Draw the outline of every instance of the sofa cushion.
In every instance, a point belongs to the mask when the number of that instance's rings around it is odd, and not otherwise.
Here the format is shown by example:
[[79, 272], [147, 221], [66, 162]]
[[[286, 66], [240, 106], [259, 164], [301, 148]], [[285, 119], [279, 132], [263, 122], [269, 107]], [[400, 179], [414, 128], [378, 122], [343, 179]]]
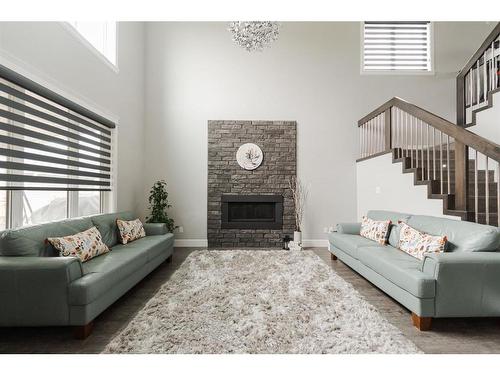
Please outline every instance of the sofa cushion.
[[437, 217], [420, 215], [414, 215], [409, 218], [407, 222], [411, 227], [429, 234], [434, 235], [447, 236], [448, 243], [446, 251], [496, 251], [500, 250], [500, 229], [496, 227], [463, 221]]
[[398, 246], [400, 229], [398, 225], [397, 226], [398, 221], [407, 222], [411, 215], [409, 214], [391, 211], [377, 210], [371, 210], [367, 212], [367, 217], [368, 217], [374, 220], [390, 220], [392, 223], [390, 227], [390, 230], [388, 242], [391, 246], [396, 247]]
[[0, 255], [5, 256], [58, 256], [57, 252], [50, 243], [48, 243], [47, 238], [52, 237], [63, 237], [87, 230], [93, 226], [91, 219], [87, 217], [82, 218], [72, 219], [20, 228], [3, 231], [0, 236]]
[[435, 281], [433, 277], [425, 274], [421, 271], [422, 262], [415, 258], [391, 246], [387, 246], [383, 247], [379, 246], [370, 246], [366, 247], [358, 247], [358, 260], [371, 269], [403, 289], [415, 296], [421, 298], [431, 298], [435, 297]]
[[364, 246], [375, 246], [385, 247], [381, 245], [378, 245], [376, 242], [360, 236], [360, 235], [343, 234], [341, 233], [334, 232], [329, 234], [329, 239], [333, 246], [338, 248], [346, 253], [352, 257], [358, 260], [357, 251], [358, 248]]
[[374, 241], [382, 245], [386, 244], [388, 239], [391, 222], [390, 220], [386, 220], [378, 221], [371, 219], [363, 215], [361, 226], [360, 235], [364, 237]]
[[142, 222], [138, 219], [128, 221], [124, 220], [117, 219], [116, 223], [119, 231], [119, 242], [123, 244], [128, 244], [126, 243], [132, 242], [138, 239], [145, 237], [146, 235]]
[[123, 279], [128, 277], [147, 263], [147, 247], [141, 249], [135, 248], [112, 249], [114, 250], [82, 264], [85, 275], [69, 285], [69, 305], [85, 305], [90, 303], [98, 298]]
[[117, 251], [123, 249], [136, 249], [139, 251], [145, 250], [147, 262], [155, 258], [165, 251], [166, 248], [173, 246], [174, 240], [174, 236], [171, 232], [163, 235], [157, 235], [147, 236], [133, 242], [124, 245], [120, 244], [113, 247], [113, 251]]
[[109, 249], [102, 241], [101, 235], [95, 226], [88, 230], [67, 236], [61, 237], [49, 237], [48, 240], [59, 252], [59, 256], [64, 257], [78, 257], [82, 262], [86, 262], [98, 256], [109, 252]]
[[447, 241], [447, 236], [433, 236], [429, 234], [421, 232], [404, 223], [400, 223], [401, 232], [400, 233], [400, 238], [398, 248], [408, 254], [422, 261], [426, 253], [437, 253], [444, 252]]
[[108, 247], [112, 247], [118, 244], [119, 233], [116, 221], [117, 219], [126, 220], [132, 220], [138, 218], [131, 212], [122, 212], [118, 213], [114, 213], [108, 214], [98, 215], [91, 217], [93, 223], [101, 233], [104, 242]]

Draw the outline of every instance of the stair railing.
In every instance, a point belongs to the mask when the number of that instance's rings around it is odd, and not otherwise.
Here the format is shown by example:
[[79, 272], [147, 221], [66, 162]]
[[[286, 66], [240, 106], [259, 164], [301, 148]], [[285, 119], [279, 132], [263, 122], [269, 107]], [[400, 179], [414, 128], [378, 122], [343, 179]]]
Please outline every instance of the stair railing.
[[[393, 151], [394, 157], [403, 161], [405, 168], [414, 170], [418, 183], [429, 185], [434, 198], [442, 198], [447, 200], [447, 214], [461, 216], [462, 219], [496, 225], [500, 216], [500, 146], [415, 105], [396, 97], [382, 105], [358, 121], [360, 148], [360, 156], [359, 161]], [[469, 182], [469, 165], [473, 165], [474, 175]], [[497, 190], [492, 192], [492, 187]]]
[[456, 79], [457, 105], [457, 124], [464, 127], [470, 126], [475, 124], [476, 111], [482, 108], [491, 106], [491, 98], [492, 94], [500, 90], [500, 23], [498, 23], [479, 48], [469, 60], [459, 73]]

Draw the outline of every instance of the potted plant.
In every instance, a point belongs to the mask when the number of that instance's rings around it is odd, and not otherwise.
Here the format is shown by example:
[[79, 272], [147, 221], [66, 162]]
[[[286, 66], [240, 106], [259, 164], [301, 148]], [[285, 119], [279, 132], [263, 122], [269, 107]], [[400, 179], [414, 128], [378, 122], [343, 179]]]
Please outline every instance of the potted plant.
[[304, 211], [305, 204], [308, 196], [308, 189], [301, 181], [298, 177], [294, 176], [289, 181], [289, 187], [291, 191], [295, 209], [295, 219], [294, 244], [300, 245], [302, 241], [302, 226]]
[[149, 209], [151, 212], [150, 216], [146, 217], [146, 222], [151, 223], [165, 223], [169, 232], [173, 233], [177, 226], [175, 226], [174, 220], [168, 216], [167, 209], [171, 207], [169, 203], [168, 198], [167, 185], [165, 180], [161, 180], [156, 182], [153, 186], [150, 191], [149, 202]]

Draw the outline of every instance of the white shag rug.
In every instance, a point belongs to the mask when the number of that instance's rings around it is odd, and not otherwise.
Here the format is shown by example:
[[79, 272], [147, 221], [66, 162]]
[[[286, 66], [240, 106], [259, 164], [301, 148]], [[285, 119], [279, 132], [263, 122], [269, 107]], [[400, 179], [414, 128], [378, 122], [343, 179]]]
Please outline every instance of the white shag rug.
[[147, 304], [117, 336], [104, 349], [104, 353], [353, 353], [420, 353], [419, 349], [378, 313], [376, 309], [362, 298], [354, 288], [340, 277], [312, 251], [293, 252], [276, 250], [263, 251], [255, 250], [203, 250], [193, 252]]

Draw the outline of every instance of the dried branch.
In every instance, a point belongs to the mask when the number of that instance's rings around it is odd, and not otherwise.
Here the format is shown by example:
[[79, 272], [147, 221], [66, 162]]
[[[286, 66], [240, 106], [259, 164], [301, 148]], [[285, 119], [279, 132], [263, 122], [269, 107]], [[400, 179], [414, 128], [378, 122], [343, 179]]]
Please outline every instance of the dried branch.
[[309, 191], [308, 187], [302, 183], [298, 177], [295, 176], [290, 178], [289, 183], [289, 187], [291, 191], [294, 203], [295, 209], [295, 230], [300, 232], [302, 227], [304, 212], [306, 201], [308, 197]]

